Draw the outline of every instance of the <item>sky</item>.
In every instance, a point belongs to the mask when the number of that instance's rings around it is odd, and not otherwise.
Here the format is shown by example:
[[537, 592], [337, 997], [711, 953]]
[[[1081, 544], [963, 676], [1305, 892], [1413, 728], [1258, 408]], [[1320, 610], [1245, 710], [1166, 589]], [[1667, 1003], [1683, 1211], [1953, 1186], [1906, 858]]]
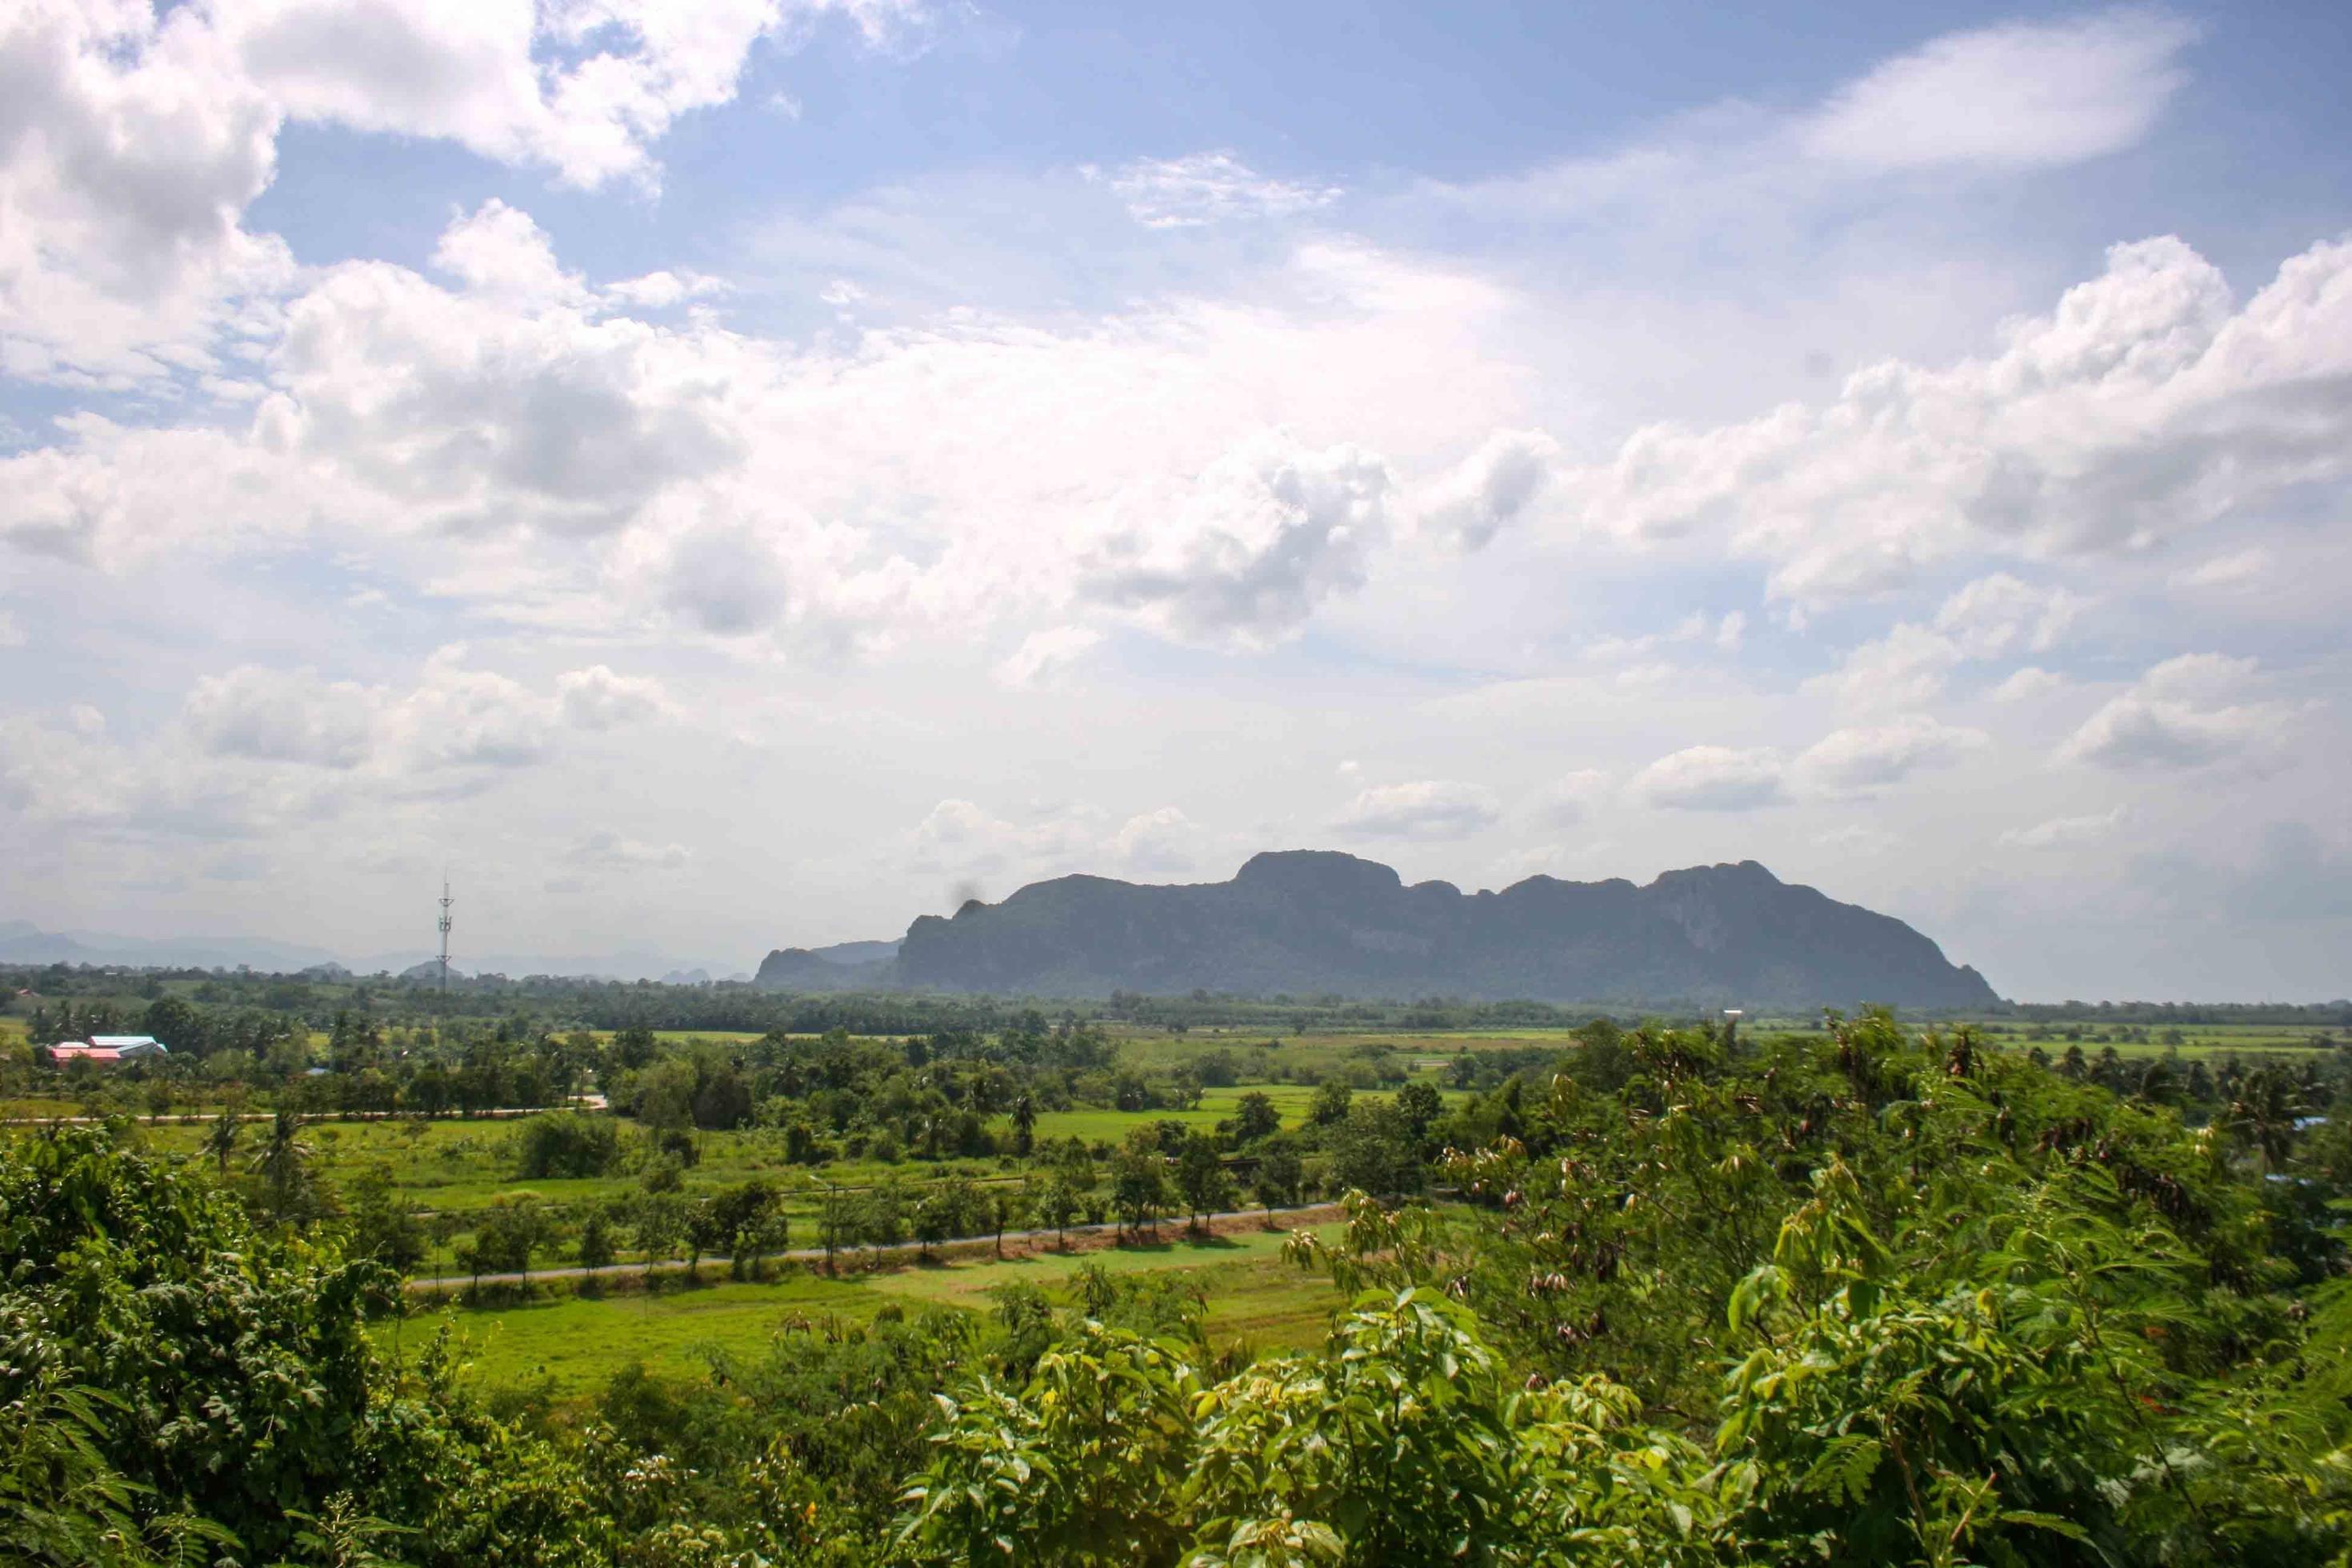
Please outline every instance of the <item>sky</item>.
[[2312, 999], [2351, 993], [2352, 107], [2352, 11], [2335, 4], [2113, 9], [1835, 5], [968, 5], [932, 0], [15, 1], [0, 25], [0, 913], [49, 929], [293, 940], [347, 955], [428, 952], [443, 869], [457, 886], [456, 953], [644, 952], [743, 970], [772, 947], [898, 935], [911, 918], [1075, 869], [1153, 881], [1221, 879], [1260, 848], [1339, 847], [1469, 889], [1743, 859], [1911, 921], [2014, 998]]

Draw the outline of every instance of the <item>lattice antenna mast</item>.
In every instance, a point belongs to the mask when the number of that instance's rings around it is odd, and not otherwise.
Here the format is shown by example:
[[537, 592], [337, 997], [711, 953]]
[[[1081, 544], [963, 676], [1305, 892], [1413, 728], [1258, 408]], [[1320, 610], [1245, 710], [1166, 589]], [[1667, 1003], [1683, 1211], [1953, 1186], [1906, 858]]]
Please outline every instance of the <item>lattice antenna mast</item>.
[[446, 874], [443, 889], [439, 903], [440, 912], [437, 922], [440, 945], [438, 962], [440, 993], [446, 998], [449, 975], [449, 935], [452, 926], [451, 908], [453, 901]]

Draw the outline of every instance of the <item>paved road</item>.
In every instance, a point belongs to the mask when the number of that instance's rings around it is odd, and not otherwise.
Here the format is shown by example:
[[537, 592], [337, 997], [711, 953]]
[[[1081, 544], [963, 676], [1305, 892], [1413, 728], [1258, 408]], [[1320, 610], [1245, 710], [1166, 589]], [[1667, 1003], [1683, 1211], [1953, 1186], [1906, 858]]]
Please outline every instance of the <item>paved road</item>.
[[[656, 1261], [613, 1264], [593, 1268], [574, 1266], [534, 1270], [527, 1275], [513, 1272], [480, 1275], [478, 1283], [485, 1285], [521, 1284], [535, 1280], [630, 1276], [688, 1267], [688, 1260], [681, 1258]], [[1004, 1233], [1006, 1242], [1045, 1240], [1063, 1235], [1072, 1237], [1115, 1233], [1119, 1227], [1114, 1224], [1072, 1226], [1060, 1234], [1049, 1227]], [[411, 1279], [405, 1288], [414, 1293], [445, 1293], [466, 1289], [476, 1282], [472, 1276], [448, 1276], [442, 1279]], [[936, 1254], [995, 1247], [993, 1234], [934, 1244], [929, 1249]], [[762, 1255], [768, 1260], [806, 1263], [824, 1260], [823, 1247], [793, 1249]], [[921, 1243], [904, 1242], [885, 1246], [839, 1249], [840, 1257], [919, 1251]], [[1275, 1218], [1297, 1217], [1339, 1213], [1337, 1204], [1319, 1204], [1271, 1211]], [[1208, 1216], [1210, 1223], [1264, 1218], [1267, 1210], [1226, 1211]], [[703, 1264], [730, 1264], [730, 1258], [706, 1253]]]

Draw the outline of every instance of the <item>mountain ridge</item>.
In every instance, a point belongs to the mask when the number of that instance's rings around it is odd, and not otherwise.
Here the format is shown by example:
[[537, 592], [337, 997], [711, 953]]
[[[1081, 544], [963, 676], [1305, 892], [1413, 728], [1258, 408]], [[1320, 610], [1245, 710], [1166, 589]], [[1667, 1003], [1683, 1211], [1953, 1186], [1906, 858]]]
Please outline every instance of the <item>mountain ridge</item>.
[[1690, 1003], [1807, 1007], [1879, 1002], [1900, 1006], [1954, 1007], [1994, 1004], [2000, 998], [1975, 969], [1951, 963], [1934, 942], [1901, 921], [1780, 879], [1755, 860], [1669, 869], [1643, 886], [1620, 878], [1583, 884], [1541, 875], [1467, 895], [1449, 881], [1405, 882], [1392, 868], [1335, 850], [1261, 851], [1224, 882], [1144, 885], [1081, 873], [1025, 885], [995, 905], [971, 900], [951, 917], [919, 916], [891, 959], [844, 963], [803, 948], [772, 952], [760, 968], [759, 984], [789, 990], [906, 989], [1080, 996], [1122, 992], [1330, 994], [1394, 999], [1427, 994], [1615, 1004]]

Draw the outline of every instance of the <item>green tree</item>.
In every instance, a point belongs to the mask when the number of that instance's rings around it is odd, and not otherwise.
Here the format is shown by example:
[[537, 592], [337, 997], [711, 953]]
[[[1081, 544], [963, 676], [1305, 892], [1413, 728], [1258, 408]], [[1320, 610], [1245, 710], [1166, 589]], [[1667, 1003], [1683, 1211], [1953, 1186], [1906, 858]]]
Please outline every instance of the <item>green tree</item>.
[[1230, 1133], [1236, 1146], [1246, 1147], [1272, 1136], [1280, 1130], [1280, 1116], [1271, 1098], [1261, 1090], [1250, 1090], [1240, 1097], [1229, 1126]]
[[1153, 1129], [1139, 1128], [1130, 1135], [1114, 1159], [1111, 1173], [1111, 1203], [1124, 1231], [1131, 1236], [1148, 1228], [1156, 1228], [1160, 1216], [1167, 1211], [1171, 1196], [1166, 1170], [1167, 1161]]
[[1234, 1201], [1234, 1187], [1213, 1139], [1196, 1132], [1189, 1138], [1176, 1163], [1175, 1184], [1188, 1210], [1190, 1228], [1200, 1233], [1204, 1217], [1225, 1210]]

